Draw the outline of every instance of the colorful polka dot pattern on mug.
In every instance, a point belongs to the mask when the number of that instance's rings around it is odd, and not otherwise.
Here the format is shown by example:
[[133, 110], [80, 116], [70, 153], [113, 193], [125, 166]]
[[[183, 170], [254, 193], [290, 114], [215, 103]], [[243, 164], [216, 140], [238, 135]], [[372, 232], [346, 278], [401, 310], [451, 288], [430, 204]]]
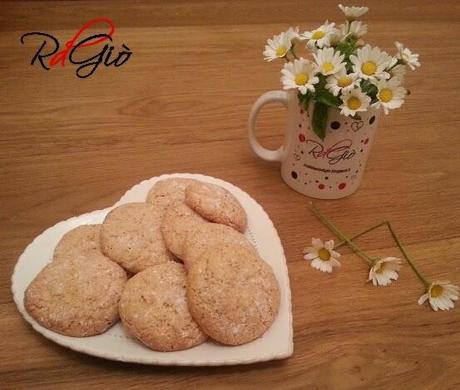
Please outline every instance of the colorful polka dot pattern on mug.
[[326, 136], [324, 142], [311, 131], [311, 108], [308, 113], [299, 108], [297, 115], [291, 115], [290, 131], [294, 133], [290, 135], [289, 154], [283, 164], [282, 170], [283, 178], [296, 190], [308, 196], [322, 198], [339, 198], [353, 193], [359, 185], [373, 141], [378, 123], [378, 110], [371, 110], [353, 118], [341, 116], [337, 110], [330, 109], [329, 113]]

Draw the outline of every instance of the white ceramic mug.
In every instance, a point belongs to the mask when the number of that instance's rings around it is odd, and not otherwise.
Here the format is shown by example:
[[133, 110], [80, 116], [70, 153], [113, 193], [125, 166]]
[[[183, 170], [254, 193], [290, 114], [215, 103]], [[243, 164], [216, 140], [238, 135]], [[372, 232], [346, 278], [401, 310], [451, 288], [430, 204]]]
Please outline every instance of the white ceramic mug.
[[[326, 134], [324, 142], [311, 130], [312, 103], [306, 111], [299, 103], [296, 92], [276, 91], [270, 91], [259, 97], [252, 107], [249, 118], [249, 138], [250, 146], [257, 156], [265, 160], [281, 162], [281, 176], [288, 185], [298, 192], [310, 197], [322, 199], [338, 199], [349, 195], [356, 191], [361, 181], [370, 150], [374, 140], [379, 118], [380, 110], [373, 108], [361, 113], [354, 118], [343, 116], [338, 109], [329, 108]], [[255, 126], [258, 113], [264, 105], [273, 102], [282, 103], [288, 109], [288, 121], [283, 145], [278, 150], [269, 150], [263, 147], [257, 140], [255, 133]]]

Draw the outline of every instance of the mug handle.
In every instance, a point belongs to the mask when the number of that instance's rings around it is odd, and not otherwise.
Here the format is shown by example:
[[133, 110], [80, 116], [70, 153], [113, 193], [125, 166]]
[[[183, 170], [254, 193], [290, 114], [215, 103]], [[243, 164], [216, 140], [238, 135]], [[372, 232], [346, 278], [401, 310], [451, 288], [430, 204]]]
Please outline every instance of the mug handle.
[[257, 156], [262, 159], [268, 161], [281, 161], [283, 156], [284, 148], [283, 146], [276, 150], [270, 150], [263, 147], [258, 141], [255, 132], [256, 119], [262, 107], [268, 103], [275, 102], [282, 103], [287, 109], [288, 105], [288, 93], [284, 91], [279, 90], [275, 91], [270, 91], [263, 94], [257, 99], [252, 108], [249, 117], [248, 128], [249, 142], [252, 149]]

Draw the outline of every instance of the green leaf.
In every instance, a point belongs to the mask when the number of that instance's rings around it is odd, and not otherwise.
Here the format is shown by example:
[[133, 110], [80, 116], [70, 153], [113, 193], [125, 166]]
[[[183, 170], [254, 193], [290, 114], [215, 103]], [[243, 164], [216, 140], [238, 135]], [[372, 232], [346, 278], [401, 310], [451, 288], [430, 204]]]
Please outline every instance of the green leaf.
[[342, 102], [339, 98], [335, 96], [330, 92], [329, 91], [324, 89], [324, 90], [317, 91], [315, 98], [316, 101], [326, 105], [330, 107], [338, 107]]
[[356, 48], [356, 39], [353, 37], [348, 37], [345, 41], [338, 43], [336, 47], [340, 52], [340, 53], [344, 55], [344, 59], [346, 63], [346, 70], [350, 73], [353, 69], [350, 59], [351, 54], [352, 55]]
[[313, 110], [312, 121], [312, 126], [315, 133], [320, 139], [324, 141], [326, 133], [326, 129], [328, 113], [328, 106], [320, 102], [316, 102]]
[[372, 100], [375, 100], [377, 96], [378, 90], [378, 88], [373, 84], [367, 80], [363, 80], [365, 81], [362, 81], [361, 86], [362, 91], [368, 95]]
[[305, 94], [301, 94], [303, 93], [298, 92], [298, 99], [302, 107], [306, 110], [308, 109], [308, 106], [313, 96], [312, 95], [310, 91], [309, 91]]
[[340, 53], [344, 55], [345, 59], [349, 60], [348, 59], [349, 57], [353, 52], [355, 48], [355, 43], [354, 41], [350, 42], [344, 41], [346, 42], [341, 42], [338, 44], [336, 48], [340, 51]]

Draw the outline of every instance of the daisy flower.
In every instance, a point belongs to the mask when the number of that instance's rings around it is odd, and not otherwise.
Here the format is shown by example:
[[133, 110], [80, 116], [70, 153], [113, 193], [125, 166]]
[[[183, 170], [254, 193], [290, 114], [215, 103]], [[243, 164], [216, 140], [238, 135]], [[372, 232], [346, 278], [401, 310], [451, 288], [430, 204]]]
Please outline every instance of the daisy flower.
[[316, 54], [313, 55], [318, 66], [320, 72], [324, 75], [330, 75], [338, 72], [343, 69], [344, 69], [345, 65], [344, 59], [344, 55], [342, 55], [337, 50], [335, 53], [334, 48], [324, 48], [318, 50]]
[[371, 101], [370, 97], [364, 93], [362, 91], [360, 87], [357, 87], [350, 91], [343, 93], [341, 97], [343, 103], [339, 106], [342, 115], [350, 116], [354, 116], [358, 112], [366, 111]]
[[267, 44], [263, 53], [265, 60], [270, 61], [274, 60], [278, 58], [284, 58], [292, 46], [291, 39], [289, 39], [293, 36], [286, 33], [287, 32], [283, 32], [279, 35], [275, 35], [272, 39], [267, 39]]
[[283, 89], [292, 89], [297, 88], [302, 94], [306, 94], [308, 90], [309, 91], [314, 92], [315, 88], [314, 85], [319, 82], [319, 78], [315, 76], [317, 70], [315, 66], [309, 61], [303, 58], [286, 63], [281, 71], [282, 75], [281, 80], [283, 84]]
[[363, 36], [367, 33], [367, 25], [360, 21], [352, 21], [351, 24], [348, 20], [346, 23], [339, 26], [340, 31], [343, 37], [344, 38], [345, 38], [349, 36], [353, 36], [357, 38], [361, 38]]
[[336, 23], [330, 23], [329, 24], [327, 20], [325, 23], [315, 30], [309, 31], [304, 32], [301, 36], [303, 39], [308, 40], [307, 45], [310, 48], [316, 47], [316, 46], [320, 48], [330, 46], [330, 40], [333, 35], [337, 34], [337, 29], [334, 27]]
[[385, 114], [388, 114], [390, 109], [400, 108], [404, 102], [406, 91], [401, 85], [401, 80], [398, 78], [393, 78], [389, 80], [382, 80], [378, 81], [376, 85], [378, 89], [377, 98], [378, 100], [375, 104], [376, 108], [382, 106], [384, 110]]
[[361, 78], [370, 80], [372, 81], [378, 79], [387, 79], [391, 76], [385, 69], [392, 66], [397, 60], [390, 56], [386, 52], [382, 51], [377, 47], [371, 48], [370, 44], [356, 50], [356, 55], [351, 55], [350, 59], [353, 65], [353, 71], [358, 74]]
[[290, 41], [292, 42], [295, 39], [300, 39], [299, 28], [300, 27], [294, 27], [296, 28], [290, 27], [285, 33]]
[[371, 268], [369, 274], [369, 281], [372, 281], [373, 285], [375, 286], [379, 285], [384, 286], [391, 284], [392, 280], [398, 280], [398, 275], [397, 271], [399, 271], [401, 267], [401, 259], [394, 257], [388, 257], [381, 259], [377, 260]]
[[408, 65], [413, 71], [417, 68], [415, 67], [420, 67], [421, 65], [419, 61], [419, 54], [412, 53], [409, 49], [404, 47], [402, 43], [396, 41], [395, 44], [396, 47], [398, 52], [396, 56], [401, 62]]
[[458, 300], [459, 296], [459, 292], [460, 288], [457, 286], [452, 284], [448, 281], [433, 281], [429, 286], [427, 292], [420, 297], [418, 301], [419, 305], [422, 305], [427, 299], [433, 310], [436, 311], [439, 309], [444, 310], [448, 310], [454, 308], [454, 301]]
[[304, 251], [305, 254], [304, 259], [311, 260], [311, 266], [323, 272], [332, 272], [333, 267], [340, 267], [340, 262], [336, 259], [340, 257], [339, 253], [333, 250], [334, 246], [334, 240], [327, 241], [323, 244], [322, 239], [312, 238], [312, 247], [306, 248]]
[[390, 79], [397, 78], [400, 80], [401, 83], [403, 81], [406, 73], [406, 68], [404, 65], [400, 64], [399, 64], [386, 71], [390, 74]]
[[368, 12], [369, 8], [368, 7], [364, 7], [352, 6], [350, 7], [339, 4], [338, 6], [340, 9], [345, 15], [347, 19], [352, 20], [353, 20], [363, 15]]
[[344, 67], [340, 71], [332, 75], [327, 78], [326, 88], [335, 96], [338, 96], [340, 92], [344, 93], [353, 90], [357, 86], [359, 86], [359, 79], [356, 73], [347, 74], [347, 73]]

